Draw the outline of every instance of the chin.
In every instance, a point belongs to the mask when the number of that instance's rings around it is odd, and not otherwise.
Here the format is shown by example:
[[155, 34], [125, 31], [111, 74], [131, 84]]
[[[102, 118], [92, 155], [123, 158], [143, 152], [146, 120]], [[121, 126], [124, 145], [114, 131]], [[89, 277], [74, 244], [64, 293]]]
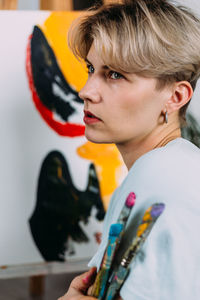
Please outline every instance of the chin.
[[110, 139], [103, 136], [101, 136], [97, 134], [93, 133], [95, 134], [89, 134], [86, 130], [85, 133], [85, 137], [86, 137], [88, 141], [98, 144], [111, 144], [113, 143]]

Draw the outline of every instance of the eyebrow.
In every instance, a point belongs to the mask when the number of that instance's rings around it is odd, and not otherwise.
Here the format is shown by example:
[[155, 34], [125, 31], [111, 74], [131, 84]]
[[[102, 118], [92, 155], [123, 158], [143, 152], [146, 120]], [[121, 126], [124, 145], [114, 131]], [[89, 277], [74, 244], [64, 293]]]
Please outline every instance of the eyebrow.
[[[102, 68], [102, 69], [106, 70], [110, 69], [107, 65], [103, 65]], [[87, 63], [93, 66], [93, 65], [86, 57], [85, 62]]]

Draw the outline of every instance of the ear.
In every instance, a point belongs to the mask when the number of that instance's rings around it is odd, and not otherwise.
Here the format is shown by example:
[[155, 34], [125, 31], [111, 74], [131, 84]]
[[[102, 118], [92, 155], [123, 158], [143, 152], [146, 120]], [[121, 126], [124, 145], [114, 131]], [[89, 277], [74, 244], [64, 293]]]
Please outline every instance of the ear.
[[169, 114], [175, 111], [177, 111], [187, 103], [191, 99], [193, 94], [193, 90], [191, 84], [187, 81], [179, 81], [181, 82], [177, 82], [173, 85], [172, 92], [170, 99], [167, 101], [166, 105], [166, 109]]

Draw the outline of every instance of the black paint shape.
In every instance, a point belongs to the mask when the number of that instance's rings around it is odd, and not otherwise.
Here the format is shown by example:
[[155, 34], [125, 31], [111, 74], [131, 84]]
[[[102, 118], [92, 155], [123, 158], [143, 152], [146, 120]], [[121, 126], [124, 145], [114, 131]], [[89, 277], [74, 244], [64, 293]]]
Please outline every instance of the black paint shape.
[[[64, 121], [68, 121], [69, 116], [77, 112], [74, 103], [84, 104], [83, 102], [79, 97], [77, 92], [72, 89], [66, 80], [61, 71], [58, 65], [56, 57], [52, 49], [48, 43], [43, 33], [39, 27], [35, 25], [33, 32], [31, 40], [31, 64], [33, 76], [34, 86], [36, 90], [41, 102], [50, 110], [56, 112]], [[55, 88], [60, 91], [59, 94], [55, 92]]]
[[71, 239], [79, 243], [84, 242], [88, 242], [88, 238], [86, 234], [81, 228], [79, 224], [80, 220], [87, 224], [90, 215], [92, 207], [97, 207], [96, 219], [103, 220], [105, 213], [100, 194], [99, 184], [94, 165], [92, 163], [89, 168], [88, 183], [87, 187], [85, 191], [79, 191], [73, 184], [67, 163], [63, 155], [57, 151], [53, 151], [48, 154], [43, 163], [41, 169], [38, 182], [37, 201], [35, 209], [29, 221], [31, 232], [35, 242], [41, 254], [46, 261], [64, 261], [64, 253], [69, 247], [68, 239]]

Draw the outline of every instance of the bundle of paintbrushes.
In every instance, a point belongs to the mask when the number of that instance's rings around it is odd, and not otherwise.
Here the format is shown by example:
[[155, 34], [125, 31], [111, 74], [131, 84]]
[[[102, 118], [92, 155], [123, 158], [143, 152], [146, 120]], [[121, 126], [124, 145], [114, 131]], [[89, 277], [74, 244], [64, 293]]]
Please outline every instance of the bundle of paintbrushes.
[[130, 214], [131, 210], [135, 203], [136, 198], [134, 193], [130, 193], [127, 198], [118, 219], [116, 224], [112, 224], [110, 228], [108, 243], [102, 260], [101, 265], [96, 277], [95, 282], [93, 286], [92, 292], [92, 296], [97, 298], [99, 299], [103, 299], [103, 298], [105, 291], [106, 284], [108, 280], [110, 271], [110, 268], [114, 257], [119, 245], [124, 232], [126, 223]]
[[98, 299], [113, 300], [119, 291], [129, 273], [129, 266], [136, 256], [150, 232], [153, 226], [158, 218], [162, 213], [164, 211], [165, 205], [161, 203], [157, 203], [151, 206], [145, 213], [139, 226], [138, 227], [136, 235], [133, 240], [131, 245], [124, 254], [120, 264], [113, 273], [111, 273], [113, 261], [120, 243], [122, 236], [124, 232], [126, 223], [128, 219], [130, 212], [135, 203], [135, 193], [130, 193], [127, 198], [124, 206], [121, 212], [116, 224], [112, 224], [110, 229], [108, 242], [101, 264], [99, 271], [98, 271], [92, 291], [92, 295]]

